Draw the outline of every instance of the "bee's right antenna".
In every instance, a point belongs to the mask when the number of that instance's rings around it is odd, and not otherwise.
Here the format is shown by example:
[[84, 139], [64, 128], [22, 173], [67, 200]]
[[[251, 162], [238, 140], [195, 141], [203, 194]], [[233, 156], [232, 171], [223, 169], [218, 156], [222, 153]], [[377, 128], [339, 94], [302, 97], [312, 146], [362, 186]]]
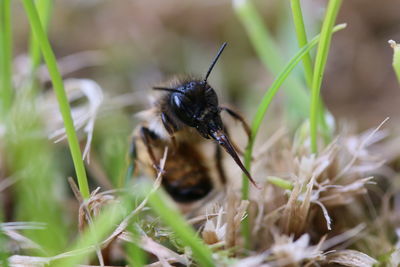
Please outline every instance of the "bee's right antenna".
[[218, 60], [224, 49], [227, 45], [227, 44], [225, 41], [222, 46], [220, 48], [216, 56], [210, 66], [208, 70], [204, 79], [204, 82], [206, 82], [213, 68]]

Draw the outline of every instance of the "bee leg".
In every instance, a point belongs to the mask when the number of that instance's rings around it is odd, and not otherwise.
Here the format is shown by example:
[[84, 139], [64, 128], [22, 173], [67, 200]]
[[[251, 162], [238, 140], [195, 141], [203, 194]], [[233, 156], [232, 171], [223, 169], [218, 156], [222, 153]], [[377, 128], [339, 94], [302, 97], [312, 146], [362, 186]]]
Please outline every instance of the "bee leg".
[[148, 153], [153, 164], [153, 166], [157, 171], [157, 172], [161, 171], [161, 169], [155, 157], [153, 150], [151, 146], [151, 141], [158, 139], [158, 136], [152, 131], [146, 127], [141, 127], [140, 130], [140, 137], [146, 147]]
[[178, 129], [178, 127], [172, 121], [166, 113], [162, 112], [161, 114], [161, 118], [162, 122], [170, 137], [171, 138], [174, 150], [176, 150], [177, 146], [176, 140], [174, 134]]
[[226, 184], [226, 176], [225, 171], [223, 167], [222, 160], [222, 151], [220, 146], [218, 145], [216, 145], [215, 157], [216, 167], [219, 175], [220, 181], [223, 185]]
[[251, 137], [251, 130], [249, 126], [242, 116], [231, 109], [227, 107], [223, 106], [220, 106], [220, 110], [222, 111], [226, 111], [230, 116], [236, 120], [239, 120], [242, 124], [242, 126], [249, 138]]

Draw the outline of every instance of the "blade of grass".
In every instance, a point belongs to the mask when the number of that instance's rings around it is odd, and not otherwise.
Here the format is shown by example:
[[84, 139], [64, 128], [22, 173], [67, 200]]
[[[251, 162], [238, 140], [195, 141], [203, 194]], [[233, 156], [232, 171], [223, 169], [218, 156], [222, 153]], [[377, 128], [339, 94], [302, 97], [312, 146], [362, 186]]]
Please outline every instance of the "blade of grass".
[[[252, 122], [251, 131], [252, 134], [246, 149], [244, 159], [245, 163], [245, 167], [250, 171], [251, 167], [251, 157], [255, 139], [257, 135], [259, 129], [266, 113], [273, 98], [285, 80], [289, 75], [294, 68], [299, 62], [305, 54], [309, 52], [319, 41], [321, 36], [319, 35], [312, 39], [312, 41], [305, 46], [293, 57], [282, 71], [271, 85], [264, 95], [259, 105], [255, 116]], [[247, 179], [243, 179], [242, 198], [244, 199], [248, 199], [248, 188], [249, 184]], [[333, 32], [335, 32], [343, 29], [347, 26], [345, 24], [341, 24], [334, 27]]]
[[[131, 267], [136, 267], [145, 266], [147, 261], [146, 252], [145, 252], [135, 243], [127, 242], [125, 245], [125, 251], [129, 265]], [[135, 238], [139, 238], [138, 230], [131, 224], [128, 228], [129, 232], [133, 234]]]
[[279, 177], [273, 176], [267, 176], [267, 181], [272, 184], [283, 189], [288, 190], [292, 190], [293, 188], [293, 184], [290, 182]]
[[[127, 226], [126, 230], [131, 233], [133, 238], [133, 242], [128, 242], [124, 244], [124, 249], [128, 264], [128, 266], [133, 267], [138, 267], [145, 266], [148, 261], [148, 255], [139, 245], [141, 241], [141, 234], [143, 230], [139, 226], [141, 221], [143, 221], [143, 216], [137, 212], [136, 215], [131, 217], [130, 221]], [[136, 194], [135, 190], [130, 189], [129, 192], [133, 192], [125, 197], [125, 202], [131, 203], [135, 203], [134, 207], [130, 207], [130, 208], [127, 212], [131, 215], [133, 210], [140, 210], [140, 206], [147, 204], [146, 196], [142, 196], [145, 198], [140, 199], [140, 204], [134, 196], [139, 196], [143, 193]], [[158, 185], [155, 181], [157, 185], [153, 185], [153, 190], [148, 194], [152, 194], [152, 193]], [[130, 185], [128, 182], [126, 186]], [[140, 188], [137, 189], [141, 191]], [[160, 180], [161, 182], [161, 175]]]
[[[257, 135], [259, 129], [267, 111], [272, 100], [278, 91], [281, 87], [283, 83], [298, 63], [302, 60], [303, 56], [307, 54], [320, 40], [320, 34], [314, 38], [305, 46], [293, 57], [282, 71], [277, 77], [268, 90], [267, 90], [258, 106], [256, 114], [253, 119], [251, 127], [251, 136], [245, 151], [244, 160], [246, 169], [250, 172], [251, 170], [251, 160], [255, 139]], [[250, 228], [249, 223], [247, 218], [242, 221], [242, 231], [247, 244], [250, 245]], [[243, 175], [242, 184], [242, 199], [247, 200], [249, 196], [249, 183], [247, 177]], [[333, 31], [335, 32], [345, 28], [346, 26], [345, 24], [341, 24], [334, 27]]]
[[9, 256], [7, 252], [6, 243], [5, 245], [6, 241], [5, 236], [0, 230], [0, 266], [4, 267], [8, 267], [9, 266], [8, 261], [8, 256]]
[[61, 255], [56, 258], [61, 258], [51, 266], [67, 267], [74, 266], [83, 263], [85, 258], [95, 255], [95, 249], [108, 235], [112, 233], [118, 222], [123, 218], [127, 206], [131, 206], [127, 203], [122, 201], [105, 207], [101, 214], [95, 218], [93, 222], [90, 226], [85, 228], [85, 230], [79, 237], [74, 244], [71, 249], [67, 250], [72, 252], [69, 257], [65, 258], [61, 256]]
[[[302, 12], [301, 7], [300, 0], [291, 0], [291, 4], [293, 19], [296, 31], [299, 47], [300, 48], [304, 47], [308, 43]], [[321, 97], [319, 99], [319, 114], [320, 124], [323, 130], [325, 142], [329, 144], [331, 133], [325, 118], [325, 106]], [[308, 88], [312, 89], [313, 71], [312, 62], [311, 57], [309, 52], [303, 58], [303, 66], [306, 80]]]
[[1, 224], [3, 221], [4, 220], [3, 215], [3, 210], [0, 209], [0, 266], [8, 267], [9, 266], [8, 261], [8, 256], [9, 258], [8, 251], [6, 241], [6, 237], [3, 231], [3, 229], [1, 229]]
[[[44, 31], [47, 31], [48, 26], [50, 19], [52, 4], [53, 4], [51, 0], [36, 0], [35, 3], [39, 16]], [[34, 34], [31, 33], [29, 44], [29, 53], [31, 61], [31, 73], [33, 74], [37, 68], [40, 63], [41, 57], [40, 46], [36, 39], [35, 40]]]
[[12, 37], [11, 14], [11, 0], [0, 0], [0, 115], [3, 119], [11, 106], [13, 94], [12, 85]]
[[36, 39], [40, 45], [43, 56], [47, 65], [54, 89], [56, 95], [66, 131], [68, 142], [72, 157], [81, 193], [84, 198], [89, 198], [89, 190], [86, 173], [78, 140], [71, 115], [69, 103], [64, 88], [63, 81], [58, 69], [56, 59], [46, 33], [43, 29], [39, 17], [38, 13], [34, 4], [31, 0], [22, 0], [26, 12], [28, 16], [29, 22]]
[[[162, 192], [158, 190], [152, 194], [149, 198], [149, 203], [154, 211], [159, 215], [162, 220], [166, 224], [171, 228], [184, 244], [186, 246], [190, 247], [193, 253], [193, 256], [200, 266], [215, 266], [212, 257], [212, 253], [209, 247], [204, 244], [201, 239], [197, 237], [196, 233], [176, 209], [171, 205], [169, 205], [170, 201]], [[150, 192], [149, 188], [143, 191], [146, 192]]]
[[393, 57], [393, 61], [392, 65], [396, 74], [397, 78], [400, 84], [400, 44], [397, 44], [395, 41], [391, 40], [390, 39], [389, 43], [393, 49], [394, 51]]
[[[308, 43], [304, 22], [301, 7], [300, 0], [291, 0], [291, 4], [292, 14], [296, 32], [299, 48], [303, 48]], [[312, 61], [310, 53], [307, 53], [303, 58], [303, 64], [305, 76], [307, 84], [308, 87], [311, 88], [312, 82], [313, 72]]]
[[310, 129], [311, 145], [311, 149], [313, 153], [317, 153], [318, 149], [317, 141], [318, 125], [318, 119], [322, 111], [320, 103], [320, 90], [322, 82], [324, 72], [328, 56], [333, 30], [333, 26], [336, 20], [336, 18], [342, 2], [342, 0], [330, 0], [326, 12], [325, 18], [322, 26], [321, 35], [321, 39], [319, 43], [314, 67], [312, 86], [310, 112]]
[[[243, 25], [258, 56], [266, 68], [268, 70], [275, 75], [278, 75], [280, 71], [284, 66], [284, 57], [278, 46], [274, 41], [270, 33], [264, 25], [261, 17], [255, 6], [254, 6], [250, 0], [233, 0], [234, 9], [239, 19]], [[287, 79], [285, 88], [288, 101], [287, 107], [295, 110], [301, 121], [308, 116], [308, 110], [309, 96], [302, 83], [302, 82], [294, 77], [291, 77]]]

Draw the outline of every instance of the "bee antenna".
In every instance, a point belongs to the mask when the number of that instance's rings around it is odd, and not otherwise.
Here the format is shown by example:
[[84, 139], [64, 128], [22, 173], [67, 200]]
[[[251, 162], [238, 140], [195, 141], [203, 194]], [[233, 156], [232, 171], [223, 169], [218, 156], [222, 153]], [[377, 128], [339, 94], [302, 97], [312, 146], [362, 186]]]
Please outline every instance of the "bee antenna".
[[211, 72], [219, 58], [227, 44], [225, 41], [220, 48], [216, 56], [212, 62], [208, 70], [204, 79], [204, 82], [206, 82]]
[[154, 90], [159, 90], [172, 92], [179, 93], [183, 94], [184, 93], [178, 90], [173, 88], [161, 87], [153, 87]]

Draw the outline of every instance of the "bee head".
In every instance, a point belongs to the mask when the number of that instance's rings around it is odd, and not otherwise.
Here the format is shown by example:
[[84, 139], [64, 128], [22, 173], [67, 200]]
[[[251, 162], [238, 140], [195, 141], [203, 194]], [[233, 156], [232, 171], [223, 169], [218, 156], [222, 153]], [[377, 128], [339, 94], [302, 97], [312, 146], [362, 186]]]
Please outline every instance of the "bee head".
[[169, 103], [174, 115], [184, 124], [196, 128], [203, 137], [208, 138], [209, 134], [207, 128], [207, 124], [212, 121], [217, 120], [217, 124], [223, 125], [220, 118], [218, 104], [218, 98], [213, 88], [208, 85], [205, 81], [190, 81], [184, 83], [176, 89], [179, 92], [174, 92], [170, 94]]
[[211, 138], [214, 131], [222, 130], [223, 125], [220, 116], [220, 110], [218, 106], [218, 97], [214, 90], [207, 82], [207, 80], [213, 68], [227, 44], [225, 42], [219, 50], [216, 56], [212, 62], [203, 80], [198, 79], [194, 79], [182, 82], [172, 88], [158, 87], [154, 87], [152, 89], [168, 91], [169, 93], [169, 105], [176, 118], [180, 120], [180, 122], [188, 126], [196, 128], [201, 135], [205, 138]]

